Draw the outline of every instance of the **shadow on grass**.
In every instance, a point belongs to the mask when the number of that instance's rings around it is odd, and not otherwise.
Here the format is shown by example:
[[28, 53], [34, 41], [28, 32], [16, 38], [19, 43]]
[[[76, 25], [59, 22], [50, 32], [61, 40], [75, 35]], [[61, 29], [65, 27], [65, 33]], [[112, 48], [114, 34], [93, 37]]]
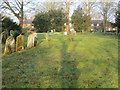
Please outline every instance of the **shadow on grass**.
[[[61, 48], [61, 62], [60, 60], [61, 64], [62, 68], [61, 67], [59, 74], [60, 72], [61, 86], [63, 88], [74, 88], [78, 87], [78, 79], [80, 74], [80, 70], [78, 68], [77, 70], [78, 61], [74, 58], [72, 58], [72, 52], [73, 54], [77, 43], [75, 44], [74, 49], [73, 47], [71, 52], [69, 52], [67, 51], [69, 43], [68, 45], [68, 42], [63, 41], [61, 40], [62, 45]], [[74, 43], [75, 42], [70, 42], [70, 44]]]

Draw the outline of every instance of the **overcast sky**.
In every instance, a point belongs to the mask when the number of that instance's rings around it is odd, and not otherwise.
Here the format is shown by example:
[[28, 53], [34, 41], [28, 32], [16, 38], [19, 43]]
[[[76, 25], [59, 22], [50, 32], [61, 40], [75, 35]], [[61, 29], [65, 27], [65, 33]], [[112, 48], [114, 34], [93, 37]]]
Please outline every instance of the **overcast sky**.
[[[70, 2], [74, 2], [74, 4], [70, 6], [70, 17], [72, 15], [74, 10], [76, 9], [79, 4], [80, 6], [80, 2], [96, 2], [94, 1], [99, 2], [99, 0], [70, 0]], [[24, 7], [25, 12], [30, 12], [28, 10], [29, 7], [36, 7], [36, 5], [39, 5], [38, 2], [52, 2], [50, 1], [55, 2], [61, 2], [65, 3], [66, 0], [36, 0], [32, 3], [28, 5], [30, 6]], [[96, 7], [94, 8], [96, 9], [93, 9], [94, 14], [96, 14], [94, 18], [93, 16], [92, 19], [102, 19], [102, 18], [100, 14], [98, 14], [99, 9]], [[10, 11], [6, 10], [7, 13], [3, 13], [10, 17], [15, 21], [18, 22], [17, 18], [13, 16], [15, 15], [11, 14], [8, 13], [12, 13]], [[35, 12], [35, 10], [33, 10], [33, 12], [32, 10], [30, 14], [28, 13], [29, 14], [26, 13], [26, 15], [28, 18], [32, 16], [34, 16]], [[116, 2], [116, 3], [120, 0], [102, 0], [102, 2]], [[111, 17], [110, 21], [114, 22], [114, 18], [115, 20], [114, 15], [115, 14], [111, 14], [111, 16], [109, 17]], [[34, 1], [32, 0], [23, 0], [26, 1]], [[1, 3], [3, 1], [1, 0], [0, 0]], [[13, 2], [13, 0], [8, 0], [11, 1]], [[39, 9], [39, 6], [38, 7]]]

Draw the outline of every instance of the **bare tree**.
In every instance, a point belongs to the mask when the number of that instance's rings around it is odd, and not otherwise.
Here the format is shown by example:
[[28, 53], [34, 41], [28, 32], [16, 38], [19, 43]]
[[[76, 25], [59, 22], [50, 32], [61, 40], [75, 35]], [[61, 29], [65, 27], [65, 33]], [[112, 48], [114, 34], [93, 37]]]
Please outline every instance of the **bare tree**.
[[25, 6], [30, 3], [30, 0], [29, 1], [17, 0], [2, 0], [2, 5], [1, 3], [0, 8], [4, 10], [5, 12], [5, 8], [6, 9], [12, 12], [12, 14], [16, 17], [17, 17], [18, 21], [19, 19], [19, 24], [22, 28], [24, 16], [24, 6]]
[[69, 16], [70, 18], [69, 14], [70, 6], [70, 1], [68, 0], [66, 0], [66, 14], [67, 20], [66, 27], [66, 31], [69, 32], [70, 30], [70, 25], [69, 27], [70, 21]]
[[96, 6], [96, 2], [94, 1], [95, 2], [91, 2], [87, 0], [84, 0], [80, 3], [82, 3], [82, 6], [85, 11], [86, 14], [89, 15], [91, 14], [91, 10]]
[[107, 28], [108, 20], [112, 13], [115, 13], [112, 11], [115, 11], [116, 6], [113, 6], [116, 4], [113, 2], [100, 2], [99, 1], [98, 6], [100, 10], [99, 10], [103, 18], [103, 22], [104, 26], [103, 29], [104, 27], [104, 34], [106, 32]]
[[55, 0], [51, 0], [47, 2], [44, 1], [44, 2], [39, 1], [36, 6], [36, 7], [33, 8], [34, 11], [35, 9], [36, 14], [40, 12], [46, 12], [50, 10], [60, 9], [61, 7], [61, 9], [64, 8], [63, 2], [56, 2]]

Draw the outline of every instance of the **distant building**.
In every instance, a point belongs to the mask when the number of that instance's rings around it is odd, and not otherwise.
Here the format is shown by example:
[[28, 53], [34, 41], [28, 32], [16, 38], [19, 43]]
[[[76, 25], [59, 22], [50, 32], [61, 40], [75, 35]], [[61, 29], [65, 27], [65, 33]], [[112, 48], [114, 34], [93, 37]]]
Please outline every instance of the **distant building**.
[[[104, 29], [103, 20], [92, 20], [91, 27], [91, 31], [100, 31], [100, 32]], [[118, 30], [115, 28], [114, 29], [109, 21], [107, 24], [107, 30], [106, 31]]]
[[28, 28], [33, 29], [34, 27], [32, 21], [32, 19], [28, 19], [24, 18], [23, 24], [23, 28]]

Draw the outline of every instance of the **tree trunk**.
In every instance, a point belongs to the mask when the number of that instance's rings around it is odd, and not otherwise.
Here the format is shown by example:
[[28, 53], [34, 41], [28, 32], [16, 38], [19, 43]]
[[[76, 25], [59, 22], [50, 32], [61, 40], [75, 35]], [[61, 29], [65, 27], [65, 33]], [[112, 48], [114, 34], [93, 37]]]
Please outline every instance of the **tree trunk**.
[[70, 32], [70, 28], [69, 23], [70, 25], [69, 14], [69, 0], [67, 0], [66, 3], [66, 16], [67, 18], [66, 29], [67, 32]]
[[23, 27], [23, 23], [24, 17], [23, 6], [23, 0], [22, 0], [21, 11], [21, 19], [20, 24], [21, 22], [21, 27]]
[[107, 27], [107, 18], [108, 17], [104, 16], [104, 23], [103, 21], [104, 32], [105, 34]]

